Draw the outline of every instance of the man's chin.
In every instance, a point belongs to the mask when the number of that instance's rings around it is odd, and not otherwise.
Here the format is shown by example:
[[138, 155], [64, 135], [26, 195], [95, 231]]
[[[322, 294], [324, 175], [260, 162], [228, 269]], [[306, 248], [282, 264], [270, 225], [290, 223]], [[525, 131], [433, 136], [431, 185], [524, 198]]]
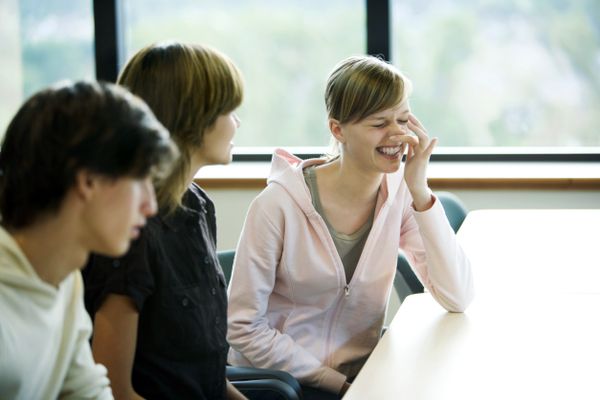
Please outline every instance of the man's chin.
[[126, 254], [132, 244], [130, 243], [136, 239], [131, 240], [126, 242], [118, 245], [110, 246], [106, 246], [105, 248], [93, 251], [96, 253], [107, 257], [116, 258], [120, 257]]

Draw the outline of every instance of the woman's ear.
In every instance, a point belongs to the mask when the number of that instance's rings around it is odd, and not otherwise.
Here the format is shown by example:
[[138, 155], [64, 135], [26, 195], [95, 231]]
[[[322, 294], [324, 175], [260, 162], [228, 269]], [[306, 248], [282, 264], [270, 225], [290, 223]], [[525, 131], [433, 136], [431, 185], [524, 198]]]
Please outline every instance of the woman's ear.
[[333, 136], [337, 141], [341, 143], [345, 143], [345, 139], [343, 131], [341, 124], [336, 120], [331, 118], [328, 120], [329, 128]]

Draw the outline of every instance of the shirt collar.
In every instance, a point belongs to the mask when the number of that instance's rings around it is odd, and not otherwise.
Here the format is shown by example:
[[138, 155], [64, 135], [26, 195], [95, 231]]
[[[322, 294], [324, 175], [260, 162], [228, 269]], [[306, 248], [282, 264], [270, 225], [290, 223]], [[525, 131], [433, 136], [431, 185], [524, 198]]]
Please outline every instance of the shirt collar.
[[194, 183], [192, 183], [185, 192], [183, 196], [181, 205], [174, 211], [168, 215], [162, 211], [159, 212], [156, 218], [164, 225], [176, 232], [183, 224], [190, 224], [198, 225], [202, 213], [207, 214], [207, 202], [201, 189]]

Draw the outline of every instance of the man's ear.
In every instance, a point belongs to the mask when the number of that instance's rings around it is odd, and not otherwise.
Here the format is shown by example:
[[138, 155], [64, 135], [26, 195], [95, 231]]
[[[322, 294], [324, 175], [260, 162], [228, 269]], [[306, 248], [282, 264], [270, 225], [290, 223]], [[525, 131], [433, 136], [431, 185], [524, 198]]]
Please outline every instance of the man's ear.
[[75, 181], [74, 188], [76, 193], [82, 200], [86, 200], [90, 199], [93, 195], [98, 185], [98, 175], [90, 172], [91, 171], [83, 169], [78, 171], [75, 177]]
[[332, 118], [331, 117], [328, 121], [330, 131], [337, 141], [341, 143], [345, 143], [345, 139], [343, 131], [340, 122]]

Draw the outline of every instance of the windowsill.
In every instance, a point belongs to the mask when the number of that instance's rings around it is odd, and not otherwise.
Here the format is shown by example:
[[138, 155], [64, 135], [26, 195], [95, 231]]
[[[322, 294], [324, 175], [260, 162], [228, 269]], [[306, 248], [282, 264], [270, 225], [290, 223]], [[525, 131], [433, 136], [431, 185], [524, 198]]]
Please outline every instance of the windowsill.
[[[428, 172], [430, 186], [434, 189], [536, 189], [559, 190], [600, 190], [600, 162], [457, 162], [431, 161]], [[250, 188], [261, 189], [266, 185], [266, 179], [268, 175], [270, 163], [266, 162], [235, 162], [225, 166], [209, 166], [200, 170], [196, 177], [196, 181], [203, 187], [207, 189], [228, 189]]]

